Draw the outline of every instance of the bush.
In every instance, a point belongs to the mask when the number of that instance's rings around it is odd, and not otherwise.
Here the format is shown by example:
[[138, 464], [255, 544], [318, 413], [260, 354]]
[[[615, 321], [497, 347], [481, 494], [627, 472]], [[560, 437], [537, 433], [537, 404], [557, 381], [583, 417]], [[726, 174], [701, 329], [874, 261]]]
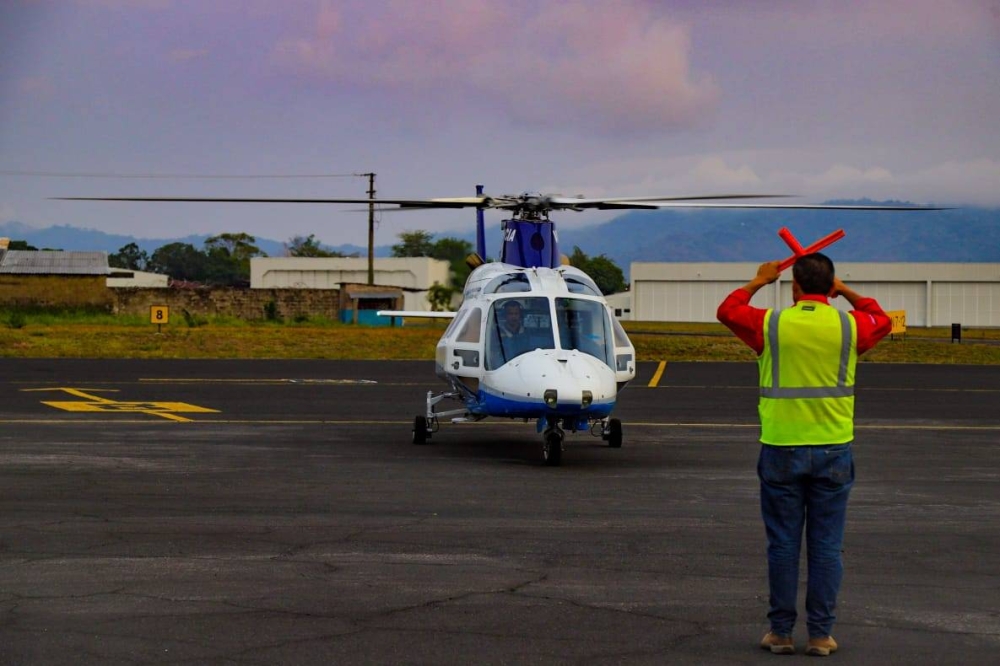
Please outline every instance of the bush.
[[24, 313], [18, 310], [14, 310], [6, 317], [6, 326], [12, 329], [22, 329], [26, 324], [26, 317]]
[[280, 322], [282, 319], [278, 312], [277, 304], [275, 300], [270, 300], [263, 307], [265, 320], [273, 322]]

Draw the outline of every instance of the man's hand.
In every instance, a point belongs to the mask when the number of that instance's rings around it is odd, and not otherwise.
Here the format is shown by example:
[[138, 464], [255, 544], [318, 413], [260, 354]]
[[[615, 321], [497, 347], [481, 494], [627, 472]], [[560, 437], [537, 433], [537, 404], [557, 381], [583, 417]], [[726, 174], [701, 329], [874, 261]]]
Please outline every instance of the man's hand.
[[838, 296], [843, 296], [850, 302], [852, 306], [864, 297], [859, 294], [845, 285], [839, 278], [835, 277], [833, 286], [830, 293], [830, 298], [835, 298]]
[[759, 266], [755, 280], [762, 281], [763, 284], [770, 284], [777, 280], [780, 274], [779, 268], [781, 263], [780, 261], [765, 262]]
[[772, 261], [761, 264], [758, 269], [756, 276], [748, 283], [741, 288], [753, 295], [761, 288], [766, 285], [775, 282], [778, 278], [780, 274], [779, 268], [781, 261]]

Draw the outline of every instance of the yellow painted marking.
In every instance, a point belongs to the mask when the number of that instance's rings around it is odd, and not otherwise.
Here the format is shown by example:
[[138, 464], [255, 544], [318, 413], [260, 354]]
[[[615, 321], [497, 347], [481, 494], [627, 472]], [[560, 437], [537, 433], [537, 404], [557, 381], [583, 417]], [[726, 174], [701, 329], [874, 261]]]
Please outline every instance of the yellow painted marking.
[[21, 389], [26, 392], [51, 391], [61, 391], [84, 399], [87, 401], [42, 401], [43, 404], [65, 411], [76, 412], [129, 413], [141, 413], [160, 417], [165, 419], [182, 422], [189, 422], [192, 420], [179, 415], [179, 413], [218, 413], [219, 410], [202, 407], [181, 402], [157, 402], [119, 401], [92, 395], [86, 391], [95, 392], [99, 391], [94, 389], [81, 389], [65, 387], [48, 389]]
[[[140, 378], [138, 382], [153, 383], [182, 384], [220, 383], [225, 384], [262, 384], [266, 385], [285, 384], [314, 384], [333, 385], [372, 386], [378, 384], [376, 380], [358, 379], [325, 379], [321, 378], [305, 379], [281, 378], [267, 379], [261, 378]], [[416, 385], [396, 382], [390, 385]]]
[[667, 361], [661, 361], [659, 364], [657, 369], [652, 378], [647, 386], [651, 388], [656, 387], [661, 378], [666, 366]]

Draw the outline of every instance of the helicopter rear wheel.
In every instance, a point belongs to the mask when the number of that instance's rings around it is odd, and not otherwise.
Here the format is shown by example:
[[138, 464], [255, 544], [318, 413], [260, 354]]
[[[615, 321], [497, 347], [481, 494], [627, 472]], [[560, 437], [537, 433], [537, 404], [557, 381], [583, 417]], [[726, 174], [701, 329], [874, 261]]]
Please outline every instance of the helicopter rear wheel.
[[421, 445], [426, 444], [428, 436], [427, 419], [423, 416], [415, 416], [414, 425], [412, 433], [412, 442], [416, 445]]
[[615, 418], [609, 419], [608, 427], [608, 431], [605, 437], [610, 448], [621, 448], [623, 437], [621, 420]]
[[542, 451], [544, 463], [549, 466], [559, 466], [561, 462], [563, 437], [561, 433], [556, 430], [545, 432]]

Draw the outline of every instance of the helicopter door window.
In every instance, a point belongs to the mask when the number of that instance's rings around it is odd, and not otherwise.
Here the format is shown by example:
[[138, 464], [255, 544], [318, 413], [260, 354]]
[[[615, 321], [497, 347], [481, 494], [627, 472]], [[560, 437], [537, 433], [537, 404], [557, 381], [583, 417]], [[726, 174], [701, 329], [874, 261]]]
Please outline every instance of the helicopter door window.
[[495, 300], [487, 322], [487, 346], [486, 350], [487, 370], [497, 369], [509, 361], [524, 353], [537, 349], [554, 349], [554, 340], [548, 299], [541, 297]]
[[443, 337], [447, 339], [451, 337], [454, 332], [464, 320], [468, 314], [468, 310], [464, 312], [460, 311], [451, 321], [445, 331]]
[[513, 293], [518, 292], [522, 293], [531, 291], [531, 286], [526, 274], [522, 272], [502, 275], [490, 281], [484, 289], [484, 293]]
[[612, 318], [613, 329], [614, 333], [614, 341], [616, 347], [627, 347], [632, 345], [624, 329], [617, 318]]
[[481, 326], [482, 312], [480, 308], [473, 308], [461, 327], [455, 341], [465, 343], [478, 343], [481, 338]]

